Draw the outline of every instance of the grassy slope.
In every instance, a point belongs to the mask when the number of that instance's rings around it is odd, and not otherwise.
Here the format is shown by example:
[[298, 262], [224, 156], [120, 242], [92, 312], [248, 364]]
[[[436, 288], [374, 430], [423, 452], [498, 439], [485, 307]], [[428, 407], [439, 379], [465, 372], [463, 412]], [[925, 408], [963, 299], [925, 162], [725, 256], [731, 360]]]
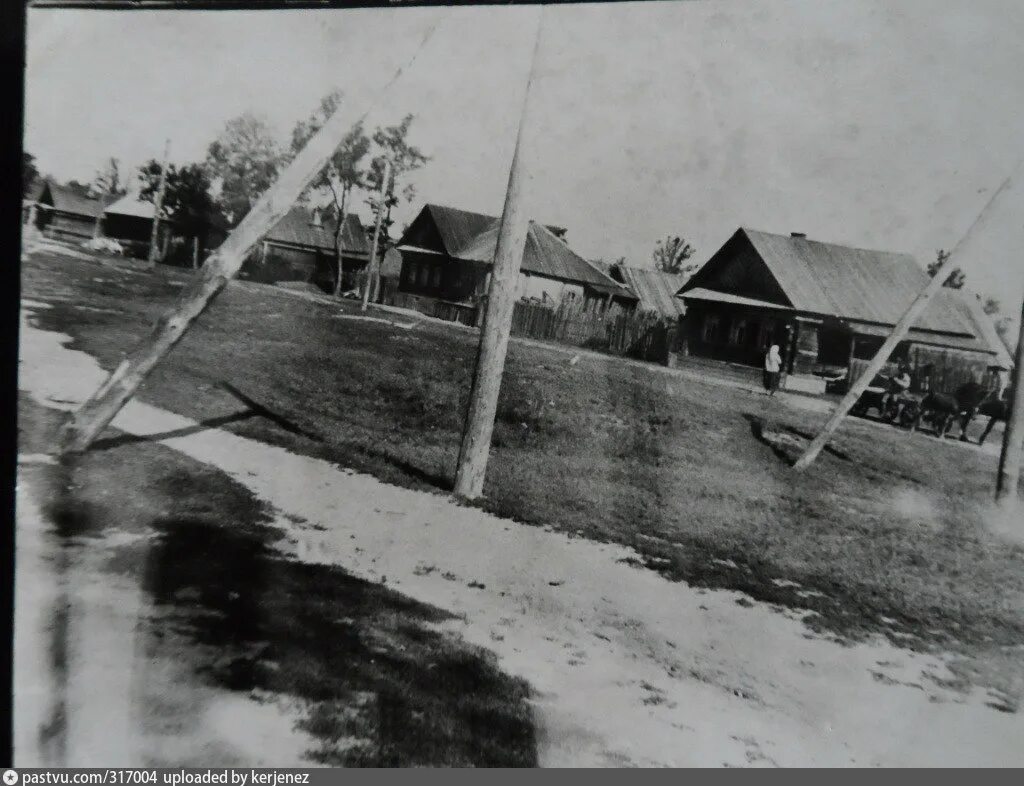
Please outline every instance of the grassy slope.
[[[515, 343], [510, 347], [484, 506], [518, 520], [635, 546], [659, 571], [695, 584], [744, 590], [759, 599], [818, 612], [809, 623], [847, 637], [880, 630], [916, 647], [935, 643], [975, 653], [1024, 644], [1024, 549], [991, 534], [982, 521], [995, 470], [991, 456], [851, 420], [810, 472], [797, 475], [756, 435], [760, 427], [807, 435], [825, 419], [742, 391], [679, 379], [627, 364], [586, 359], [570, 367], [564, 354]], [[265, 287], [231, 287], [145, 385], [143, 399], [200, 420], [241, 413], [224, 428], [375, 474], [388, 482], [436, 490], [450, 487], [476, 341], [475, 333], [429, 325], [407, 331], [381, 323], [336, 319], [337, 308], [313, 304]], [[42, 325], [74, 335], [75, 343], [111, 368], [172, 300], [184, 277], [175, 271], [130, 275], [97, 263], [37, 257], [24, 268], [24, 296], [53, 302], [57, 307], [37, 314]], [[227, 381], [283, 419], [245, 416], [246, 406], [218, 385]]]
[[[55, 545], [63, 549], [85, 548], [106, 553], [106, 568], [136, 578], [149, 595], [148, 618], [138, 620], [142, 649], [189, 662], [203, 679], [226, 690], [281, 693], [305, 699], [307, 711], [298, 724], [319, 743], [308, 755], [322, 765], [337, 766], [535, 766], [536, 750], [527, 685], [497, 670], [493, 655], [430, 627], [448, 616], [444, 611], [418, 603], [382, 586], [357, 579], [334, 567], [302, 563], [286, 557], [272, 545], [282, 536], [261, 503], [229, 477], [157, 444], [132, 442], [111, 450], [91, 452], [67, 467], [28, 466], [22, 475], [55, 526]], [[44, 450], [57, 422], [55, 413], [23, 399], [20, 404], [23, 453]], [[108, 544], [107, 539], [127, 534], [145, 536], [128, 544]], [[165, 726], [182, 720], [160, 716], [149, 721]], [[164, 696], [172, 706], [174, 689], [164, 685]]]

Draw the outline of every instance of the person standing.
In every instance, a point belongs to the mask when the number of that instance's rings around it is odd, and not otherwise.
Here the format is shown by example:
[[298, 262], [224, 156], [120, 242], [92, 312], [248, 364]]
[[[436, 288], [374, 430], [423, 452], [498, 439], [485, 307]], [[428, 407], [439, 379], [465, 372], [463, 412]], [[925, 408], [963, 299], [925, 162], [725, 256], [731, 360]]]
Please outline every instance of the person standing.
[[765, 356], [763, 378], [763, 384], [769, 396], [773, 396], [778, 389], [781, 373], [782, 360], [779, 345], [773, 342], [769, 348]]

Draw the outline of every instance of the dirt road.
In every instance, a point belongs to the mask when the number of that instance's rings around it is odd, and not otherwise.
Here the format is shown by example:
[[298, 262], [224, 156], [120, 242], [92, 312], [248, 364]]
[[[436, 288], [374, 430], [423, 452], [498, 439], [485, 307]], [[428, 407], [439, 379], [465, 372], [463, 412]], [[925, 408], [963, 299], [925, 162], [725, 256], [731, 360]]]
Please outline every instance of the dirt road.
[[[961, 695], [942, 686], [949, 675], [941, 659], [922, 656], [881, 642], [848, 646], [813, 635], [800, 620], [731, 592], [699, 590], [632, 566], [628, 549], [585, 541], [500, 519], [441, 496], [392, 487], [326, 463], [214, 429], [135, 401], [118, 416], [114, 426], [135, 435], [161, 434], [160, 442], [195, 459], [220, 468], [277, 509], [289, 533], [285, 547], [306, 561], [336, 564], [359, 576], [379, 580], [414, 598], [453, 611], [461, 621], [452, 624], [464, 638], [497, 652], [503, 668], [528, 680], [534, 689], [543, 765], [1023, 765], [1024, 717], [987, 708], [984, 694]], [[105, 376], [90, 356], [66, 349], [64, 336], [35, 329], [23, 318], [19, 387], [45, 406], [67, 408], [88, 395]], [[34, 645], [21, 615], [15, 663], [27, 663]], [[25, 689], [15, 698], [19, 724], [32, 723]], [[103, 647], [96, 657], [131, 658], [131, 648]], [[19, 539], [32, 522], [20, 508]]]

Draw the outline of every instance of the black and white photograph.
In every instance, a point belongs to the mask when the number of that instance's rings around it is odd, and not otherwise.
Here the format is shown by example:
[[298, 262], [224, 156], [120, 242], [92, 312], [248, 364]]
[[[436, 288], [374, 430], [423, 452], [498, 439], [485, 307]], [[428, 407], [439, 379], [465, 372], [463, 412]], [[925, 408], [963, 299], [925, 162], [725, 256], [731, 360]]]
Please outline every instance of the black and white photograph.
[[681, 0], [575, 3], [90, 2], [31, 0], [25, 4], [21, 209], [9, 266], [18, 288], [16, 434], [14, 497], [12, 752], [7, 786], [22, 768], [296, 768], [927, 768], [1024, 766], [1024, 391], [1024, 4], [1016, 0]]

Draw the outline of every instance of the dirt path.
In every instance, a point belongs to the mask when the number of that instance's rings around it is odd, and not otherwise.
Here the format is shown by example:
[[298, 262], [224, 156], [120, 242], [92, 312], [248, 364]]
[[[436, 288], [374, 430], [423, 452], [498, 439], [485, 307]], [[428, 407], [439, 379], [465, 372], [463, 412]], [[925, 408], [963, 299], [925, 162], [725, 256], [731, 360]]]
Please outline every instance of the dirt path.
[[[468, 640], [494, 650], [506, 670], [526, 678], [534, 688], [543, 765], [1024, 765], [1024, 716], [991, 710], [980, 693], [964, 696], [941, 687], [949, 675], [941, 660], [901, 650], [882, 642], [849, 647], [815, 636], [797, 619], [731, 592], [698, 590], [626, 564], [633, 552], [503, 520], [439, 496], [387, 486], [375, 479], [218, 430], [198, 430], [192, 420], [134, 401], [113, 424], [132, 435], [161, 434], [163, 444], [226, 472], [281, 512], [291, 550], [307, 561], [335, 564], [461, 616], [454, 628]], [[91, 356], [65, 348], [67, 337], [34, 329], [23, 317], [19, 387], [45, 406], [66, 408], [88, 395], [105, 376]], [[19, 536], [26, 525], [19, 514]]]

